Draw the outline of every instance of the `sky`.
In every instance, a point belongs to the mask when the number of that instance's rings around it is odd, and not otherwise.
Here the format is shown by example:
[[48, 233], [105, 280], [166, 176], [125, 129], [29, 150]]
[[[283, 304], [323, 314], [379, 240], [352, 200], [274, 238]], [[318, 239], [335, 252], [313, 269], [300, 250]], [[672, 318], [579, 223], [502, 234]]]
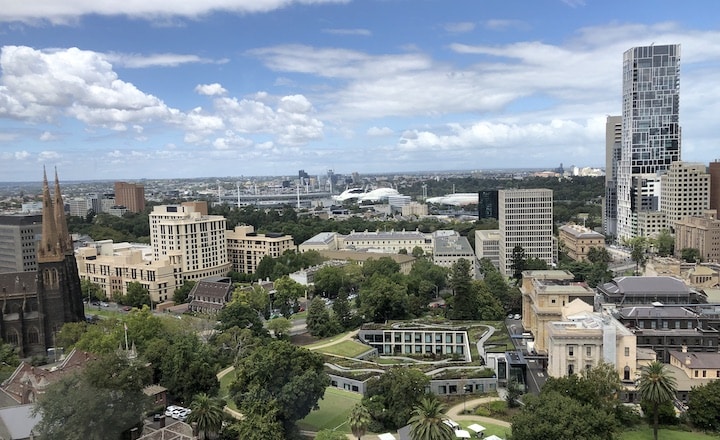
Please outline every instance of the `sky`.
[[41, 179], [42, 167], [56, 167], [62, 180], [137, 179], [254, 176], [294, 176], [301, 168], [311, 175], [391, 172], [469, 170], [507, 168], [604, 167], [605, 117], [621, 113], [622, 54], [633, 46], [681, 43], [680, 117], [683, 161], [707, 163], [720, 157], [717, 124], [720, 113], [720, 2], [713, 0], [347, 0], [0, 0], [0, 181], [33, 181]]

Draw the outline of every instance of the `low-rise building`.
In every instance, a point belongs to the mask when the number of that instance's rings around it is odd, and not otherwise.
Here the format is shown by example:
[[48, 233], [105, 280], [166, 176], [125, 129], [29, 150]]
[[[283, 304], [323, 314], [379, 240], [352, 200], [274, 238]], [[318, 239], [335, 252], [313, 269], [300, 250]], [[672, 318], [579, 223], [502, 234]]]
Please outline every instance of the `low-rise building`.
[[500, 269], [500, 230], [475, 230], [475, 253], [478, 260], [485, 258], [489, 260], [495, 268]]
[[419, 231], [378, 231], [352, 232], [343, 238], [343, 247], [350, 249], [371, 249], [375, 251], [387, 253], [398, 253], [404, 249], [409, 255], [415, 247], [419, 247], [426, 254], [431, 254], [433, 251], [433, 240], [431, 235], [423, 233]]
[[617, 307], [636, 305], [649, 305], [656, 302], [668, 305], [673, 304], [686, 304], [707, 303], [706, 298], [703, 294], [687, 286], [682, 280], [668, 276], [628, 276], [615, 278], [609, 282], [597, 286], [597, 306], [612, 310]]
[[337, 251], [341, 246], [341, 242], [342, 236], [335, 232], [321, 232], [299, 245], [299, 252], [306, 252], [311, 250], [318, 251]]
[[391, 254], [363, 251], [341, 250], [335, 251], [320, 251], [319, 254], [323, 257], [331, 260], [346, 261], [353, 262], [361, 266], [368, 260], [377, 260], [381, 258], [389, 258], [399, 264], [401, 273], [408, 275], [416, 259], [416, 258], [411, 255], [405, 254]]
[[195, 312], [207, 314], [217, 314], [230, 301], [233, 288], [231, 279], [227, 277], [214, 277], [197, 281], [188, 296], [189, 303], [188, 310]]
[[469, 264], [470, 277], [475, 278], [477, 264], [474, 252], [467, 238], [459, 235], [456, 231], [453, 235], [443, 235], [435, 236], [433, 242], [434, 244], [432, 254], [433, 263], [438, 266], [449, 268], [455, 264], [461, 259], [465, 259]]
[[413, 355], [433, 357], [455, 357], [467, 361], [471, 360], [467, 331], [461, 328], [435, 327], [419, 327], [387, 328], [375, 325], [364, 325], [357, 334], [360, 341], [376, 349], [379, 355]]
[[605, 244], [605, 239], [604, 235], [583, 226], [571, 223], [571, 224], [564, 225], [559, 228], [559, 240], [568, 257], [576, 261], [587, 261], [587, 256], [591, 248], [604, 248]]

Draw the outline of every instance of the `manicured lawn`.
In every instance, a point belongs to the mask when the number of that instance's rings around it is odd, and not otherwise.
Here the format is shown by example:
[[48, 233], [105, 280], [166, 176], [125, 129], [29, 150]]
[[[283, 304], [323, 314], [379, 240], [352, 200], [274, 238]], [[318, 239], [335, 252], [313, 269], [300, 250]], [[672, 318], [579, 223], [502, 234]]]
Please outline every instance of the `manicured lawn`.
[[318, 348], [317, 351], [328, 354], [347, 357], [354, 357], [366, 352], [368, 352], [371, 348], [363, 344], [350, 340], [346, 340], [330, 346], [323, 348]]
[[483, 432], [485, 438], [491, 435], [495, 435], [503, 439], [508, 438], [511, 432], [511, 428], [505, 427], [484, 422], [479, 422], [459, 420], [457, 422], [464, 428], [462, 429], [469, 431], [472, 435], [474, 432], [466, 427], [472, 424], [476, 423], [486, 428]]
[[335, 429], [340, 432], [347, 433], [351, 433], [347, 421], [351, 410], [353, 406], [361, 401], [362, 395], [341, 390], [332, 387], [328, 387], [323, 399], [319, 401], [319, 409], [311, 412], [308, 416], [298, 422], [298, 426], [302, 429], [317, 431], [324, 429]]
[[316, 347], [331, 343], [335, 341], [337, 341], [349, 333], [350, 332], [346, 332], [346, 333], [339, 334], [329, 338], [323, 339], [312, 344], [311, 344], [304, 346], [306, 348], [310, 350], [314, 350], [317, 348]]
[[[677, 430], [663, 429], [659, 429], [658, 434], [658, 438], [662, 440], [717, 440], [718, 437], [698, 432], [690, 432]], [[653, 440], [653, 431], [651, 427], [649, 427], [620, 433], [619, 438], [621, 440]]]

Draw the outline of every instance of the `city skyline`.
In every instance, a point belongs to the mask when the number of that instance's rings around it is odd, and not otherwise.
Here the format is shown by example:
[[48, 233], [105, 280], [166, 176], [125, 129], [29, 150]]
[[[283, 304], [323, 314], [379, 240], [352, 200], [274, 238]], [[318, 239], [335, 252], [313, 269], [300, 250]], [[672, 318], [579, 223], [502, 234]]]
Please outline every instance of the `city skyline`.
[[716, 4], [708, 0], [679, 5], [668, 1], [608, 2], [569, 0], [530, 2], [525, 6], [458, 0], [452, 9], [440, 1], [278, 0], [189, 1], [171, 8], [161, 1], [88, 3], [74, 0], [52, 5], [41, 2], [15, 2], [0, 10], [0, 169], [1, 181], [33, 181], [41, 165], [56, 166], [65, 180], [127, 179], [257, 175], [291, 175], [301, 168], [313, 176], [334, 169], [337, 173], [556, 167], [560, 164], [604, 167], [606, 116], [622, 113], [622, 54], [631, 47], [677, 43], [682, 46], [680, 120], [684, 161], [707, 163], [717, 158], [713, 116], [720, 111], [720, 88], [716, 86], [714, 68], [720, 60], [720, 32], [713, 29]]

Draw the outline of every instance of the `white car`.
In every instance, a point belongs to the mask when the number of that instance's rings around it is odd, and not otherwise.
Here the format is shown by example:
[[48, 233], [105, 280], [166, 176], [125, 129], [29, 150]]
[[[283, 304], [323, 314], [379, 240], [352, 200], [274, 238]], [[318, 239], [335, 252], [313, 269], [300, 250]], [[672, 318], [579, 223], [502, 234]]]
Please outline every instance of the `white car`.
[[168, 417], [171, 417], [173, 412], [179, 408], [180, 407], [178, 407], [174, 405], [171, 405], [167, 407], [164, 414]]
[[519, 314], [515, 314], [514, 317], [515, 320], [519, 320], [521, 319], [521, 315]]

